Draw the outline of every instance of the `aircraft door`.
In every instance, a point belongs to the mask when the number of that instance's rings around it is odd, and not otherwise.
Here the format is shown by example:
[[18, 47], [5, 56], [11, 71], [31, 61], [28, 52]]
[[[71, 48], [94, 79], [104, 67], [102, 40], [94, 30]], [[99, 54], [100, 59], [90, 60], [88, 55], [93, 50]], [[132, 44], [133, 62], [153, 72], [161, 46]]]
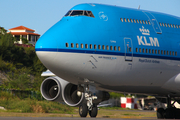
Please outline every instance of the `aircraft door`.
[[144, 12], [144, 13], [149, 19], [156, 33], [161, 34], [162, 32], [157, 20], [156, 19], [151, 13], [142, 11]]
[[133, 58], [133, 47], [131, 38], [124, 38], [125, 52], [125, 61], [129, 61], [132, 62]]

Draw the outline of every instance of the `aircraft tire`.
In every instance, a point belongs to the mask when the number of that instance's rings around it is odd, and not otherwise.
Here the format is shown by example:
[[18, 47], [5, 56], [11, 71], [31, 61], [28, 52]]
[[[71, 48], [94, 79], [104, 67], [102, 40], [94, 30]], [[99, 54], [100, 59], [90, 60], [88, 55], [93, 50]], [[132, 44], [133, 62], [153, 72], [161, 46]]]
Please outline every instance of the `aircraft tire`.
[[86, 104], [83, 104], [79, 106], [79, 115], [82, 117], [86, 117], [88, 112], [88, 108]]
[[98, 109], [96, 105], [94, 106], [93, 107], [91, 111], [89, 111], [89, 113], [90, 117], [96, 117], [98, 113]]
[[176, 116], [175, 119], [180, 119], [180, 109], [176, 109], [175, 114], [176, 112]]
[[176, 109], [172, 108], [167, 108], [165, 112], [165, 118], [168, 119], [174, 119], [175, 117], [175, 113]]
[[157, 118], [160, 119], [164, 119], [164, 115], [165, 111], [163, 108], [159, 108], [157, 111]]

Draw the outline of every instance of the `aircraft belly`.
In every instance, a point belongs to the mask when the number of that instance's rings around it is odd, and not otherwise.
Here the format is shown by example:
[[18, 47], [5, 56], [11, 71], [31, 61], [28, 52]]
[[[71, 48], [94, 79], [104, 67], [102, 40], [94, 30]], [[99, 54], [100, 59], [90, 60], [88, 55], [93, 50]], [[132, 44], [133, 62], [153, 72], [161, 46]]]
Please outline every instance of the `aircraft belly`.
[[74, 84], [83, 83], [85, 79], [87, 79], [94, 82], [99, 89], [103, 89], [119, 91], [123, 91], [141, 93], [156, 93], [158, 89], [161, 94], [164, 89], [160, 87], [167, 82], [169, 79], [178, 74], [179, 67], [166, 60], [143, 58], [134, 57], [132, 62], [126, 62], [124, 56], [103, 55], [99, 54], [72, 53], [62, 52], [58, 52], [53, 60], [53, 66], [48, 68], [58, 76]]

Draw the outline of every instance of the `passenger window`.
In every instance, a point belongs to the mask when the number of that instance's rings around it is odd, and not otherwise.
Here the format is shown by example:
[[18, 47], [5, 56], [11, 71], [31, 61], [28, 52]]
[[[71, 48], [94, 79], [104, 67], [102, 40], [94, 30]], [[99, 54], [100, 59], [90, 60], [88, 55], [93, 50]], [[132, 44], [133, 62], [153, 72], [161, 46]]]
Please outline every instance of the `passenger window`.
[[167, 23], [168, 27], [170, 27], [169, 23], [168, 25]]
[[167, 26], [167, 24], [165, 23], [166, 28]]
[[136, 21], [137, 20], [133, 19], [134, 23], [136, 23]]
[[71, 45], [72, 49], [74, 46], [74, 44], [72, 42]]
[[131, 22], [129, 21], [131, 20], [127, 19], [128, 22]]
[[109, 50], [109, 46], [106, 46], [106, 49]]
[[133, 23], [133, 21], [134, 20], [130, 19], [131, 23]]
[[121, 22], [123, 22], [123, 20], [124, 19], [120, 18]]
[[98, 45], [98, 49], [101, 49], [101, 45]]
[[68, 43], [66, 43], [66, 47], [69, 47]]
[[139, 20], [135, 20], [137, 21], [138, 24], [139, 22]]
[[171, 51], [169, 53], [171, 56]]
[[[120, 51], [120, 47], [118, 47], [118, 51]], [[130, 51], [131, 53], [131, 49], [130, 47]]]
[[102, 49], [105, 50], [105, 46], [103, 44]]
[[148, 53], [148, 49], [146, 49], [146, 53]]
[[114, 47], [110, 46], [110, 50], [113, 50], [113, 48]]
[[140, 23], [141, 25], [142, 23], [141, 19], [140, 21], [139, 19]]
[[173, 57], [174, 55], [174, 50], [172, 53]]
[[126, 22], [127, 22], [125, 17], [124, 20]]
[[163, 27], [165, 27], [164, 23], [162, 23]]
[[166, 55], [166, 51], [164, 49], [164, 55]]
[[145, 53], [145, 51], [146, 50], [142, 49], [142, 52]]
[[94, 49], [97, 49], [97, 47], [98, 46], [94, 45]]
[[160, 54], [160, 50], [158, 50], [158, 54]]
[[76, 48], [79, 48], [79, 46], [80, 45], [76, 44]]
[[173, 26], [174, 25], [170, 24], [171, 28], [173, 28]]
[[176, 25], [176, 28], [178, 28], [178, 25]]
[[147, 20], [146, 22], [145, 20], [146, 24], [148, 24]]
[[86, 50], [88, 47], [88, 45], [86, 43], [85, 46]]
[[142, 20], [142, 23], [145, 24], [144, 20]]
[[136, 52], [138, 52], [138, 48], [136, 48]]
[[154, 54], [154, 49], [152, 49], [152, 54]]
[[115, 52], [117, 49], [115, 45], [114, 48]]
[[157, 54], [157, 50], [155, 50], [155, 54]]
[[161, 54], [163, 55], [163, 50], [161, 50]]
[[175, 52], [175, 56], [177, 56], [177, 52]]
[[149, 25], [151, 25], [150, 21], [148, 21]]
[[174, 28], [176, 28], [176, 27], [173, 23]]
[[180, 24], [179, 27], [180, 29]]
[[163, 22], [162, 25], [159, 21], [160, 26], [162, 26]]
[[167, 55], [169, 55], [169, 52], [167, 50]]
[[83, 44], [81, 44], [81, 48], [83, 48]]
[[139, 48], [139, 52], [141, 53], [141, 48]]
[[90, 49], [92, 49], [92, 44], [90, 44]]
[[149, 53], [151, 53], [151, 49], [149, 49]]

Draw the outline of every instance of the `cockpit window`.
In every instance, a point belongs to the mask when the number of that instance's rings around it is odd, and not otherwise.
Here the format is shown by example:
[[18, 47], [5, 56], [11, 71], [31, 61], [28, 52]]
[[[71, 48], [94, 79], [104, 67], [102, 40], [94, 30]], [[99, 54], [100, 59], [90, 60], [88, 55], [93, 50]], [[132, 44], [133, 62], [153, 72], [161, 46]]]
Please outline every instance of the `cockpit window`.
[[69, 16], [72, 11], [71, 10], [69, 11], [65, 14], [65, 16]]
[[86, 11], [88, 12], [88, 16], [93, 17], [94, 17], [93, 13], [90, 11]]
[[73, 11], [70, 16], [76, 16], [83, 15], [83, 11]]
[[66, 16], [85, 16], [94, 17], [93, 13], [91, 11], [79, 10], [72, 10], [68, 11], [65, 15]]
[[88, 16], [88, 15], [87, 11], [84, 11], [84, 15], [87, 16]]

